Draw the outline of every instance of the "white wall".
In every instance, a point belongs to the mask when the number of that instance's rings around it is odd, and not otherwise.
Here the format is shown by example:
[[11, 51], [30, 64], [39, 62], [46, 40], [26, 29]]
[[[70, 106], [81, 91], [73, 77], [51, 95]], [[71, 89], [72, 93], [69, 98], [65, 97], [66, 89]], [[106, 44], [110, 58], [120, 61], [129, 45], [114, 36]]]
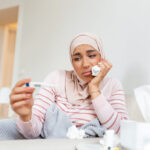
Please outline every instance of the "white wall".
[[21, 2], [23, 0], [0, 0], [0, 9], [3, 9], [11, 7], [18, 6]]
[[150, 11], [150, 4], [149, 0], [83, 0], [37, 0], [24, 0], [22, 21], [19, 22], [22, 24], [22, 29], [19, 34], [21, 40], [17, 40], [17, 50], [14, 74], [14, 83], [26, 74], [35, 81], [42, 81], [42, 80], [48, 72], [58, 69], [71, 69], [68, 52], [69, 43], [74, 35], [80, 32], [94, 32], [102, 38], [105, 52], [106, 52], [106, 57], [112, 62], [113, 66], [111, 73], [113, 76], [121, 80], [126, 90], [130, 90], [143, 84], [150, 84], [150, 71], [149, 67], [150, 61], [149, 57], [150, 55], [149, 48], [150, 50], [150, 21], [149, 17]]

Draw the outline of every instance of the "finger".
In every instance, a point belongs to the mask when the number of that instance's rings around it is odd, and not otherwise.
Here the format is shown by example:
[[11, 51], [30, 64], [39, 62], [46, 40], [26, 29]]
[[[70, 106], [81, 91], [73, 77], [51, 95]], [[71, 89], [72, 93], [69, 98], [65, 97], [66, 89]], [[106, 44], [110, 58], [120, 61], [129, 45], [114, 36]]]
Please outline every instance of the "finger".
[[106, 68], [105, 67], [103, 63], [102, 62], [97, 65], [102, 69]]
[[109, 70], [112, 68], [112, 64], [107, 60], [105, 59], [101, 62], [105, 65], [106, 69], [110, 69]]
[[31, 101], [31, 99], [27, 99], [29, 100], [20, 101], [16, 103], [13, 104], [12, 107], [14, 110], [20, 107], [20, 108], [25, 105], [29, 104]]
[[103, 62], [107, 63], [108, 65], [112, 67], [112, 65], [108, 60], [104, 59]]
[[36, 89], [32, 87], [17, 87], [13, 89], [13, 94], [17, 94], [26, 93], [34, 93], [32, 92]]
[[15, 103], [19, 101], [22, 101], [32, 98], [32, 94], [19, 94], [17, 95], [12, 95], [11, 98], [11, 104]]
[[105, 67], [105, 68], [110, 69], [111, 67], [107, 62], [103, 62], [103, 63]]
[[101, 60], [98, 64], [100, 64], [98, 65], [102, 64], [102, 62]]
[[25, 84], [30, 82], [32, 80], [28, 78], [26, 79], [20, 80], [20, 81], [16, 83], [15, 87], [19, 87], [24, 85]]

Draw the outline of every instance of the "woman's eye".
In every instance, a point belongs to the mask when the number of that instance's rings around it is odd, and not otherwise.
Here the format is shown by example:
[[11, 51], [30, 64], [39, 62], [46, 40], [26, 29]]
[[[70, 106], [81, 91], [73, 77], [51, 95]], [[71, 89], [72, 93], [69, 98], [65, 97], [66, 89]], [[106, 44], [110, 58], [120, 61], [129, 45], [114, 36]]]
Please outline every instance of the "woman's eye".
[[79, 58], [74, 58], [74, 61], [79, 61], [81, 59]]
[[97, 57], [96, 56], [94, 53], [93, 55], [89, 55], [90, 59], [91, 58]]

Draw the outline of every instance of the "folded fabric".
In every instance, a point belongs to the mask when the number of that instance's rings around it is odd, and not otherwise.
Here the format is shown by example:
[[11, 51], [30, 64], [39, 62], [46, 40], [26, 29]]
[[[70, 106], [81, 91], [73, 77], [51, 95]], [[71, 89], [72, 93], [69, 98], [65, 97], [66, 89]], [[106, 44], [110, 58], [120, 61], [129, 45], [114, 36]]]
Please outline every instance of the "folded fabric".
[[[48, 110], [47, 111], [44, 126], [42, 130], [41, 135], [44, 138], [67, 138], [67, 133], [69, 128], [73, 125], [69, 118], [68, 117], [63, 111], [59, 109], [55, 103], [54, 102]], [[104, 134], [106, 129], [102, 126], [101, 126], [99, 121], [97, 118], [90, 121], [90, 122], [84, 125], [79, 129], [81, 129], [85, 131], [85, 134], [84, 138], [87, 137], [102, 137]]]
[[96, 119], [98, 118], [94, 119], [90, 122], [84, 125], [79, 129], [81, 129], [85, 131], [85, 135], [84, 138], [93, 137], [103, 137], [104, 133], [105, 135], [106, 128], [100, 125], [100, 123], [98, 119]]
[[59, 109], [55, 103], [53, 103], [48, 109], [46, 113], [44, 125], [42, 129], [41, 136], [44, 138], [67, 138], [66, 135], [66, 134], [68, 130], [68, 128], [72, 126], [72, 123], [64, 112]]

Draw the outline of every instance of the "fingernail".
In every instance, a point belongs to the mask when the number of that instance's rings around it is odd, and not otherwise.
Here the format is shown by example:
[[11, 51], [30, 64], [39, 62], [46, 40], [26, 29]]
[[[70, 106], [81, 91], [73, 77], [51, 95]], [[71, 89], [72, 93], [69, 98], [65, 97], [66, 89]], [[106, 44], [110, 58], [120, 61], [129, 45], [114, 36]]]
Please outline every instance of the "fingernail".
[[29, 87], [29, 90], [34, 90], [34, 88], [33, 87]]

